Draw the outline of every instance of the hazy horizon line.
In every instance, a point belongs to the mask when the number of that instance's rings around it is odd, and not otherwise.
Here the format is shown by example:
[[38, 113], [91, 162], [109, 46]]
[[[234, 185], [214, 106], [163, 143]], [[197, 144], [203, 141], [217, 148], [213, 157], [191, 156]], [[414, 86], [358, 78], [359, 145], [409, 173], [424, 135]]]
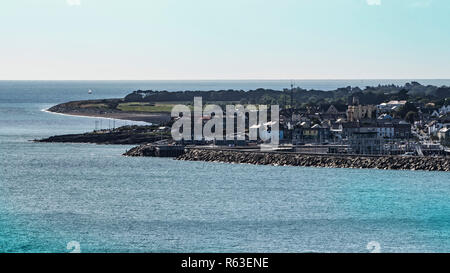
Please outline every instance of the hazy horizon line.
[[0, 79], [0, 82], [9, 81], [340, 81], [353, 80], [351, 81], [364, 80], [414, 80], [412, 81], [421, 80], [450, 80], [450, 78], [306, 78], [278, 79], [274, 78], [270, 79], [262, 79], [252, 78], [244, 79], [246, 78], [239, 79], [227, 78], [207, 79], [203, 79], [198, 79], [12, 79], [14, 80], [6, 79]]

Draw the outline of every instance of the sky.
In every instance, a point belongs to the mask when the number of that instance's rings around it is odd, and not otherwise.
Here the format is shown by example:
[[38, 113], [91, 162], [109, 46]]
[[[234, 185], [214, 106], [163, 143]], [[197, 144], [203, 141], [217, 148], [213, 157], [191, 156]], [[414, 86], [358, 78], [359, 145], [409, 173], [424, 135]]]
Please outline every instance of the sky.
[[0, 2], [0, 80], [140, 80], [259, 79], [450, 79], [450, 1], [446, 0], [87, 0], [5, 0]]

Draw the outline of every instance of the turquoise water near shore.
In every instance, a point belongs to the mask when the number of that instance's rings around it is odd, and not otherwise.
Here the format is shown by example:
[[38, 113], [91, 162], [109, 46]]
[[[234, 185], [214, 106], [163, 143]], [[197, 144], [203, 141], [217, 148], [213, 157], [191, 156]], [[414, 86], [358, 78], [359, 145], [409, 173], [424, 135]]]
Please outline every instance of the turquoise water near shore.
[[[42, 109], [64, 101], [90, 98], [86, 89], [94, 89], [93, 98], [120, 97], [132, 90], [149, 88], [170, 89], [187, 84], [192, 89], [240, 88], [239, 86], [265, 87], [270, 84], [284, 85], [281, 81], [276, 83], [254, 82], [206, 82], [171, 82], [0, 82], [0, 252], [67, 252], [66, 246], [69, 241], [78, 241], [83, 252], [367, 252], [367, 242], [376, 241], [380, 243], [382, 252], [450, 252], [450, 174], [441, 172], [426, 172], [280, 167], [178, 161], [158, 158], [127, 158], [120, 155], [132, 146], [34, 143], [28, 140], [64, 133], [76, 133], [94, 129], [96, 119], [55, 115], [43, 112]], [[335, 82], [307, 83], [318, 86], [332, 86]], [[109, 122], [105, 119], [102, 124], [107, 127]], [[344, 86], [352, 83], [338, 82]]]

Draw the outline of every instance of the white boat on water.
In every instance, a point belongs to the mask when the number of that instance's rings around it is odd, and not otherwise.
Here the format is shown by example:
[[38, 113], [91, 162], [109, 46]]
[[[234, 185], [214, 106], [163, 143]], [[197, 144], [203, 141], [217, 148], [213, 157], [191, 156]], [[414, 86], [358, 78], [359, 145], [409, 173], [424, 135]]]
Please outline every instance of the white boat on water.
[[88, 94], [92, 94], [93, 92], [90, 88], [88, 91]]

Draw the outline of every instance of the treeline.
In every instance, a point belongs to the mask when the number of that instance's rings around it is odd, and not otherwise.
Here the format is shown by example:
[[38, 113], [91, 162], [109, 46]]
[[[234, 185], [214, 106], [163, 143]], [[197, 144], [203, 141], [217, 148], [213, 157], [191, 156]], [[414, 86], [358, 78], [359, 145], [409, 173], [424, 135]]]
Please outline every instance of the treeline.
[[[248, 91], [240, 90], [198, 91], [181, 91], [175, 92], [150, 90], [146, 91], [141, 90], [135, 91], [125, 97], [125, 101], [130, 102], [192, 102], [195, 97], [202, 97], [204, 103], [213, 102], [223, 102], [247, 104], [275, 104], [283, 106], [288, 105], [292, 105], [298, 108], [304, 108], [313, 106], [334, 104], [341, 107], [352, 103], [354, 97], [358, 98], [360, 104], [377, 104], [392, 100], [407, 100], [411, 102], [429, 103], [431, 102], [438, 106], [448, 103], [450, 96], [450, 87], [444, 86], [440, 87], [428, 85], [424, 86], [417, 82], [411, 82], [403, 86], [391, 85], [381, 85], [374, 87], [367, 87], [364, 89], [357, 87], [350, 87], [340, 88], [332, 91], [312, 90], [308, 90], [297, 87], [292, 90], [288, 89], [281, 90], [265, 89], [262, 88]], [[293, 98], [293, 102], [291, 104], [291, 94]]]

